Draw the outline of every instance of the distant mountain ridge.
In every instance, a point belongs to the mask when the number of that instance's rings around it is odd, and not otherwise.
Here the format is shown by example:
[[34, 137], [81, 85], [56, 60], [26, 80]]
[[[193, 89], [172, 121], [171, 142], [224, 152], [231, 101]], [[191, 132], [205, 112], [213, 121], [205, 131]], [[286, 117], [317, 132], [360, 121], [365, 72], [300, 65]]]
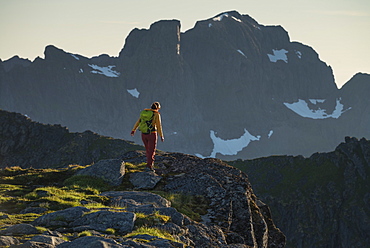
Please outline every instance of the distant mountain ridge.
[[[161, 101], [161, 110], [166, 141], [158, 146], [160, 150], [179, 151], [205, 157], [211, 156], [229, 160], [240, 158], [253, 158], [277, 154], [303, 155], [308, 156], [317, 151], [331, 151], [345, 136], [370, 137], [370, 117], [369, 100], [365, 93], [370, 84], [370, 75], [358, 73], [340, 91], [335, 85], [332, 69], [322, 61], [312, 48], [297, 42], [291, 42], [287, 32], [280, 26], [263, 26], [247, 15], [242, 15], [235, 11], [230, 11], [196, 23], [194, 27], [184, 33], [180, 32], [180, 22], [176, 20], [159, 21], [151, 25], [149, 29], [135, 29], [131, 31], [118, 57], [103, 55], [91, 58], [69, 53], [53, 46], [46, 46], [44, 59], [38, 58], [31, 62], [13, 58], [0, 64], [0, 108], [25, 114], [37, 122], [66, 125], [71, 131], [91, 130], [100, 134], [130, 140], [129, 134], [140, 110], [150, 105], [152, 101]], [[134, 141], [140, 143], [140, 137], [135, 137]]]
[[310, 247], [314, 248], [321, 247], [367, 247], [370, 241], [369, 231], [370, 211], [370, 182], [369, 178], [370, 168], [370, 141], [363, 138], [346, 137], [344, 142], [340, 143], [333, 151], [326, 153], [315, 153], [307, 159], [301, 156], [273, 156], [251, 160], [235, 161], [229, 163], [247, 173], [257, 195], [270, 206], [275, 221], [287, 238], [287, 247]]

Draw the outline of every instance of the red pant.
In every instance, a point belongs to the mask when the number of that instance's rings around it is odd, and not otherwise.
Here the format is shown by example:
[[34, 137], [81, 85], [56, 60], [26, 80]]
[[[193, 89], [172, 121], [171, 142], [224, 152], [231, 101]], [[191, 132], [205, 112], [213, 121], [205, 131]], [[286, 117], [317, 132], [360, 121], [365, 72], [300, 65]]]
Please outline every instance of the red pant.
[[157, 143], [157, 133], [143, 134], [142, 132], [142, 140], [146, 149], [147, 165], [148, 168], [153, 168], [155, 152]]

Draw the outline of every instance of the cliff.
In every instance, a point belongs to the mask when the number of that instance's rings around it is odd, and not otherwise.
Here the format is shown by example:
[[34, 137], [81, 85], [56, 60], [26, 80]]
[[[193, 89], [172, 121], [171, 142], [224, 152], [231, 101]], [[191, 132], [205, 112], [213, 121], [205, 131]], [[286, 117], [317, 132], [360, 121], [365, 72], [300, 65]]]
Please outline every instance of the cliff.
[[363, 138], [359, 140], [355, 138], [346, 137], [345, 142], [338, 145], [334, 151], [326, 153], [315, 153], [310, 158], [287, 156], [274, 156], [252, 160], [236, 161], [230, 163], [247, 173], [257, 195], [270, 206], [276, 223], [287, 236], [287, 247], [366, 247], [370, 240], [368, 234], [369, 230], [370, 212], [369, 203], [370, 141]]

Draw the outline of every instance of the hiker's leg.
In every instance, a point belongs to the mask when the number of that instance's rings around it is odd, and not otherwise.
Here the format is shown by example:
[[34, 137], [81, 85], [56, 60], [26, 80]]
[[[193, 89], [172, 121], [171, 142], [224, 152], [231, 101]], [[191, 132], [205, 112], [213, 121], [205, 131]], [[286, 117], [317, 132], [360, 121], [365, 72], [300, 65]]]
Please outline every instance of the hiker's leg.
[[149, 134], [143, 134], [142, 132], [142, 139], [144, 146], [146, 150], [147, 166], [148, 168], [148, 164], [150, 160], [148, 154], [149, 156], [150, 151], [149, 150]]
[[155, 157], [155, 153], [157, 142], [157, 133], [152, 133], [148, 135], [148, 143], [146, 151], [147, 159], [147, 167], [153, 169]]

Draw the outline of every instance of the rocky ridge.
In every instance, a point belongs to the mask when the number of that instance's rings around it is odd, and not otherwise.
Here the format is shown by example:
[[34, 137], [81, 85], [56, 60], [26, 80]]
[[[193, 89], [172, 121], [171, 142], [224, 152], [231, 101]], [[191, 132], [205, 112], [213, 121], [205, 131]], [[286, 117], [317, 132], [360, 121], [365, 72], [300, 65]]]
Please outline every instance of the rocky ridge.
[[[202, 217], [205, 221], [199, 222], [194, 221], [171, 206], [169, 201], [153, 193], [136, 191], [114, 191], [104, 192], [100, 195], [109, 197], [112, 208], [95, 209], [94, 211], [85, 207], [73, 207], [42, 215], [29, 224], [19, 224], [8, 227], [0, 232], [4, 239], [9, 236], [17, 237], [27, 234], [34, 234], [34, 236], [27, 244], [34, 242], [47, 243], [49, 247], [75, 247], [80, 243], [89, 247], [98, 241], [108, 247], [218, 247], [285, 247], [285, 237], [273, 223], [268, 206], [257, 199], [253, 192], [245, 174], [234, 168], [214, 159], [204, 160], [184, 154], [162, 154], [157, 165], [161, 175], [160, 187], [153, 185], [154, 190], [161, 189], [170, 192], [202, 196], [209, 201], [208, 213]], [[150, 216], [156, 213], [169, 217], [170, 221], [150, 226], [170, 233], [176, 241], [162, 239], [151, 235], [125, 236], [133, 232], [138, 213], [142, 213]], [[72, 238], [68, 241], [60, 239], [64, 234], [73, 233], [91, 230], [95, 237]], [[115, 229], [115, 235], [110, 237], [103, 236], [107, 229]], [[47, 228], [49, 231], [41, 235], [35, 226]], [[25, 247], [26, 244], [16, 246], [17, 240], [12, 247]], [[139, 240], [147, 240], [146, 244], [140, 244]], [[57, 241], [53, 240], [55, 235], [59, 236]], [[95, 177], [102, 177], [98, 171]], [[144, 158], [142, 153], [136, 153]], [[145, 174], [150, 172], [135, 172]], [[124, 210], [117, 210], [117, 206]]]
[[82, 133], [71, 133], [67, 128], [60, 125], [48, 125], [35, 122], [23, 115], [0, 110], [0, 168], [4, 168], [8, 166], [19, 166], [25, 168], [29, 167], [38, 168], [49, 168], [64, 167], [73, 164], [85, 165], [94, 163], [106, 158], [118, 158], [123, 152], [143, 148], [128, 141], [114, 139], [96, 134], [90, 131], [86, 131]]
[[[259, 200], [254, 194], [246, 174], [217, 159], [203, 159], [185, 154], [160, 152], [156, 157], [156, 172], [142, 172], [143, 167], [140, 167], [146, 159], [143, 151], [127, 151], [121, 150], [120, 159], [104, 159], [84, 168], [75, 167], [61, 168], [69, 178], [84, 176], [104, 180], [111, 190], [102, 192], [99, 196], [109, 198], [106, 207], [90, 208], [86, 206], [90, 201], [82, 200], [79, 205], [55, 211], [53, 200], [46, 205], [46, 197], [54, 195], [53, 191], [41, 184], [46, 182], [43, 175], [26, 179], [24, 187], [32, 201], [25, 201], [23, 197], [18, 200], [24, 204], [20, 212], [14, 213], [14, 209], [2, 209], [2, 221], [11, 220], [11, 214], [29, 216], [33, 213], [39, 216], [28, 222], [2, 226], [0, 232], [0, 243], [15, 247], [74, 247], [78, 246], [93, 247], [235, 247], [285, 247], [285, 235], [274, 225], [268, 206]], [[54, 126], [38, 124], [18, 114], [2, 111], [2, 118], [13, 123], [15, 119], [27, 122], [20, 125], [3, 125], [3, 131], [12, 127], [12, 137], [20, 137], [18, 127], [28, 135], [27, 126], [39, 131], [38, 138], [31, 135], [24, 136], [24, 145], [30, 145], [28, 137], [38, 144], [43, 144], [43, 138], [49, 147], [65, 146], [69, 143], [60, 142], [53, 144], [50, 137], [61, 137], [69, 133], [63, 128]], [[157, 194], [142, 191], [142, 180], [152, 182], [146, 185], [145, 190], [198, 197], [206, 202], [206, 212], [201, 212], [201, 219], [196, 221], [171, 206], [171, 202]], [[153, 234], [129, 235], [138, 227], [142, 213], [146, 216], [158, 216], [147, 226], [170, 234], [171, 238], [160, 238]], [[0, 179], [3, 186], [10, 180], [22, 181], [10, 178], [18, 173], [27, 175], [27, 169], [5, 168], [0, 172], [5, 174]], [[15, 195], [8, 195], [14, 191], [2, 189], [1, 194], [5, 202], [10, 205]], [[50, 180], [53, 187], [67, 187], [66, 181], [59, 181], [62, 176], [55, 175], [55, 180]], [[10, 147], [2, 154], [5, 158], [9, 151], [14, 151], [13, 146], [4, 145], [9, 136], [1, 136], [0, 140], [3, 147]], [[76, 234], [87, 230], [92, 237], [81, 237]], [[22, 151], [20, 145], [17, 149], [19, 162]], [[107, 230], [114, 230], [114, 234], [107, 236]], [[50, 154], [60, 149], [49, 149]], [[23, 235], [31, 235], [31, 239], [26, 239]], [[100, 170], [103, 165], [107, 174]], [[117, 142], [109, 139], [108, 144]], [[46, 158], [38, 160], [47, 163]], [[108, 152], [110, 145], [105, 144]], [[68, 145], [74, 147], [73, 142]], [[56, 159], [60, 156], [56, 153]], [[35, 153], [37, 160], [39, 155]], [[40, 232], [40, 226], [44, 231]]]

